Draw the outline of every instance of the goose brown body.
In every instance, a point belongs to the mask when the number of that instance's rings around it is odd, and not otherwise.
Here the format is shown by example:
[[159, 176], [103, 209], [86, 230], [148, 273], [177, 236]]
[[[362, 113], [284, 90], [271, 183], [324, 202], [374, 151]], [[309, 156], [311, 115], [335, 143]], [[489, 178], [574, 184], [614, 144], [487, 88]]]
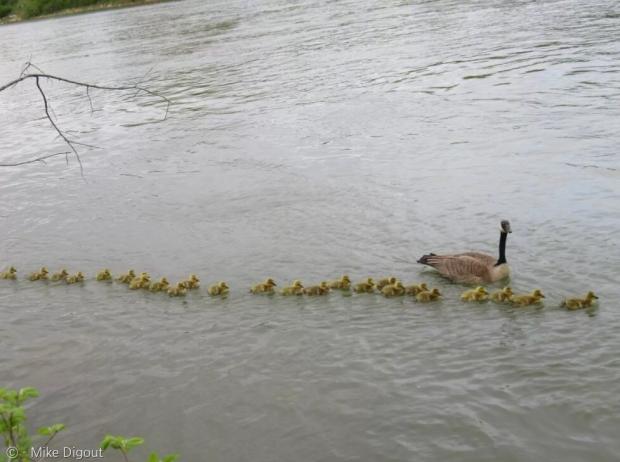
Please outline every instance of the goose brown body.
[[435, 268], [441, 275], [457, 283], [474, 284], [479, 284], [492, 283], [508, 277], [510, 273], [510, 269], [506, 261], [505, 254], [505, 247], [507, 238], [507, 234], [511, 232], [510, 224], [506, 219], [501, 222], [499, 250], [499, 259], [487, 254], [476, 252], [470, 252], [448, 255], [439, 255], [432, 253], [422, 256], [417, 262]]

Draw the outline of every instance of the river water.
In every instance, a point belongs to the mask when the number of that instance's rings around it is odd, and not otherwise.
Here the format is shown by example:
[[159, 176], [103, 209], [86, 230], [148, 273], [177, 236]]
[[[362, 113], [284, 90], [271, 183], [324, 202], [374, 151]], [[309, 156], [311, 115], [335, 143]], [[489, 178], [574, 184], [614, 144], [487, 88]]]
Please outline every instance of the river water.
[[[90, 91], [92, 112], [84, 89], [41, 81], [59, 125], [75, 140], [98, 147], [79, 146], [84, 172], [73, 157], [0, 170], [0, 266], [16, 265], [22, 280], [0, 282], [0, 386], [37, 386], [43, 395], [28, 409], [33, 427], [59, 421], [70, 427], [54, 444], [94, 448], [105, 433], [143, 435], [149, 449], [180, 453], [185, 461], [534, 461], [617, 461], [620, 456], [620, 311], [618, 231], [620, 227], [620, 7], [616, 0], [512, 1], [187, 1], [0, 26], [0, 83], [14, 79], [29, 58], [46, 72], [93, 83], [119, 86], [139, 81], [173, 101], [166, 121], [161, 100], [126, 92]], [[422, 253], [474, 250], [497, 252], [499, 220], [512, 220], [507, 253], [515, 290], [543, 289], [547, 296], [544, 308], [514, 308], [489, 304], [471, 306], [457, 301], [463, 287], [449, 284], [414, 262]], [[444, 301], [432, 305], [368, 296], [290, 299], [249, 295], [247, 286], [270, 275], [282, 283], [298, 277], [311, 284], [346, 272], [356, 279], [394, 274], [408, 282], [426, 281], [444, 291]], [[42, 114], [41, 98], [31, 80], [0, 94], [0, 163], [17, 162], [66, 149]], [[42, 265], [93, 274], [106, 265], [116, 273], [131, 268], [175, 280], [195, 271], [204, 285], [226, 279], [233, 290], [227, 300], [212, 300], [203, 289], [182, 300], [89, 281], [81, 287], [27, 282], [23, 276]], [[598, 310], [569, 312], [557, 307], [562, 297], [593, 289], [601, 296]]]

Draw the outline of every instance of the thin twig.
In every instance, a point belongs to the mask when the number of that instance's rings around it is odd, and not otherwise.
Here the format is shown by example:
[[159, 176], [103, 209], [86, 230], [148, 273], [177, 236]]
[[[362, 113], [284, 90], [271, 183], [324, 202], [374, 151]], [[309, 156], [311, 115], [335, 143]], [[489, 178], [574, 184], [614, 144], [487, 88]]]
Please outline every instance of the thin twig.
[[92, 100], [89, 93], [89, 87], [86, 87], [86, 94], [88, 98], [90, 106], [91, 113], [91, 117], [94, 111], [93, 107]]
[[67, 138], [64, 134], [58, 127], [49, 114], [47, 98], [40, 85], [39, 78], [40, 77], [36, 77], [35, 79], [37, 87], [42, 97], [44, 104], [44, 109], [48, 119], [53, 127], [59, 135], [69, 146], [75, 155], [77, 160], [80, 167], [80, 173], [83, 178], [83, 167], [81, 159], [79, 154], [72, 141]]
[[0, 164], [0, 167], [13, 167], [20, 166], [37, 162], [41, 162], [45, 164], [45, 160], [49, 158], [61, 155], [66, 155], [70, 154], [70, 150], [65, 152], [61, 152], [48, 155], [29, 160], [16, 163], [6, 163]]
[[0, 92], [16, 85], [25, 80], [32, 78], [36, 80], [43, 78], [67, 83], [88, 88], [115, 91], [119, 91], [138, 90], [138, 91], [161, 99], [166, 102], [166, 108], [163, 120], [167, 118], [168, 113], [171, 102], [168, 98], [162, 95], [136, 84], [137, 85], [123, 86], [107, 86], [91, 84], [72, 80], [45, 73], [35, 73], [24, 75], [0, 87]]
[[[58, 434], [58, 432], [54, 432], [42, 446], [47, 448], [51, 442], [54, 437]], [[39, 459], [36, 459], [32, 462], [38, 462], [42, 460], [42, 458], [37, 458]]]
[[[99, 147], [76, 141], [67, 137], [67, 132], [61, 130], [52, 117], [52, 113], [56, 117], [47, 97], [41, 86], [40, 80], [44, 79], [62, 82], [73, 85], [85, 87], [92, 115], [94, 111], [93, 105], [90, 93], [90, 89], [94, 89], [112, 91], [136, 91], [134, 97], [141, 93], [156, 97], [166, 102], [165, 114], [161, 120], [166, 120], [171, 102], [168, 98], [142, 86], [140, 80], [136, 84], [124, 86], [113, 86], [97, 85], [73, 80], [45, 73], [42, 69], [27, 60], [18, 78], [5, 84], [0, 87], [0, 92], [13, 87], [29, 79], [34, 79], [37, 88], [42, 98], [46, 117], [58, 135], [70, 148], [71, 152], [56, 153], [21, 162], [9, 164], [0, 164], [0, 167], [10, 167], [28, 164], [36, 162], [45, 162], [45, 159], [64, 154], [68, 166], [69, 160], [68, 155], [74, 153], [80, 167], [80, 173], [83, 178], [84, 174], [83, 165], [78, 151], [76, 145], [99, 149]], [[37, 71], [36, 73], [27, 73], [31, 68]], [[152, 69], [151, 69], [142, 77], [145, 79]]]

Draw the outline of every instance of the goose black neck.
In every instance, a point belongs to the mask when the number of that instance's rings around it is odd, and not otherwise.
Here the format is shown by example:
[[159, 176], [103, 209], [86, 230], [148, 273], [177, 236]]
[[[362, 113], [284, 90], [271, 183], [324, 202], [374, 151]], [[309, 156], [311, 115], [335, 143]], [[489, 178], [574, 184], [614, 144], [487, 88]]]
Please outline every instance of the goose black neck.
[[501, 233], [500, 231], [499, 252], [499, 257], [496, 266], [507, 262], [505, 254], [505, 250], [507, 237], [507, 233], [502, 231]]

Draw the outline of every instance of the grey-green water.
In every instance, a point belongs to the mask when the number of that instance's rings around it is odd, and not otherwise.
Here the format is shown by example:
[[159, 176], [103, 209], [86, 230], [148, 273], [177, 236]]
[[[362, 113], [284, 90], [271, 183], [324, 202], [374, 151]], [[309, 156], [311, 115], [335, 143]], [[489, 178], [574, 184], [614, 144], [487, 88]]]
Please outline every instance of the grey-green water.
[[[443, 1], [393, 2], [314, 1], [214, 2], [187, 1], [0, 27], [0, 82], [14, 78], [29, 57], [48, 72], [92, 82], [123, 84], [148, 73], [145, 84], [173, 100], [168, 120], [157, 124], [164, 107], [149, 97], [132, 100], [129, 95], [93, 92], [93, 115], [83, 92], [60, 84], [44, 84], [60, 124], [79, 140], [103, 149], [82, 148], [85, 180], [73, 159], [0, 170], [0, 266], [16, 264], [22, 275], [44, 265], [94, 273], [106, 265], [118, 273], [130, 267], [175, 279], [196, 271], [205, 284], [225, 278], [234, 290], [228, 300], [212, 300], [203, 292], [179, 300], [89, 281], [83, 287], [0, 280], [0, 386], [37, 386], [43, 395], [31, 409], [33, 426], [62, 420], [71, 428], [56, 444], [94, 448], [106, 432], [143, 435], [152, 449], [181, 452], [185, 461], [379, 460], [470, 461], [616, 461], [620, 453], [620, 315], [618, 301], [620, 205], [620, 8], [616, 1]], [[422, 253], [476, 249], [495, 253], [500, 218], [512, 220], [508, 254], [516, 290], [543, 289], [548, 296], [544, 309], [462, 304], [457, 299], [462, 287], [448, 284], [413, 263]], [[407, 281], [427, 281], [442, 288], [446, 300], [431, 306], [367, 296], [294, 299], [254, 297], [245, 292], [250, 284], [267, 276], [316, 282], [347, 272], [357, 279], [394, 273]], [[27, 83], [0, 95], [0, 164], [65, 149], [43, 118], [35, 87]], [[563, 311], [556, 306], [563, 296], [592, 289], [601, 295], [600, 308], [592, 313]]]

